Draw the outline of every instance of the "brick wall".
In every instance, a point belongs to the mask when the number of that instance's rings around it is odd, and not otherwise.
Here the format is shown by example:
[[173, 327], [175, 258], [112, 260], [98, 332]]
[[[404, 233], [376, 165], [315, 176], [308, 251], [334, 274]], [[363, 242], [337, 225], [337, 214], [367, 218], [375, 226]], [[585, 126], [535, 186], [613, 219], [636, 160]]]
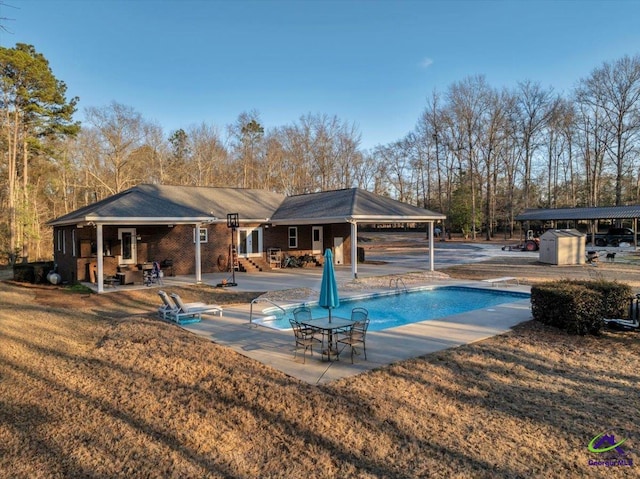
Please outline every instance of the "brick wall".
[[[173, 260], [173, 273], [177, 275], [195, 275], [194, 225], [177, 225], [171, 226], [136, 226], [136, 233], [140, 238], [137, 242], [137, 263], [168, 260]], [[55, 227], [54, 232], [54, 259], [63, 280], [69, 282], [91, 280], [87, 273], [91, 263], [96, 261], [95, 247], [96, 243], [96, 227], [77, 228], [73, 227]], [[220, 272], [218, 265], [219, 257], [222, 265], [226, 266], [231, 238], [231, 231], [225, 224], [205, 225], [208, 237], [207, 242], [201, 244], [202, 273]], [[263, 227], [263, 256], [269, 248], [280, 248], [284, 255], [300, 256], [312, 253], [312, 225], [298, 225], [298, 248], [288, 248], [288, 226], [278, 226]], [[104, 226], [103, 231], [105, 252], [104, 263], [104, 272], [108, 275], [116, 274], [118, 257], [121, 253], [118, 237], [118, 226]], [[350, 247], [350, 225], [346, 224], [323, 225], [323, 246], [321, 256], [326, 248], [333, 248], [333, 238], [339, 236], [343, 237], [344, 264], [351, 264]], [[58, 230], [64, 230], [64, 251], [58, 251]], [[72, 255], [72, 230], [75, 230], [76, 256]]]

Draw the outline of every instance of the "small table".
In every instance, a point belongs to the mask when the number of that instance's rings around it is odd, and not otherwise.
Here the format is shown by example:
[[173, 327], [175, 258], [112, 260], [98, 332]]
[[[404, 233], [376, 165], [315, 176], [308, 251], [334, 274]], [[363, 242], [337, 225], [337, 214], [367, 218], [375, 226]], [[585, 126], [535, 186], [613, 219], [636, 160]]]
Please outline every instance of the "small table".
[[325, 354], [330, 361], [333, 357], [338, 358], [337, 344], [334, 349], [333, 335], [338, 330], [351, 327], [355, 322], [346, 318], [336, 317], [332, 317], [330, 323], [328, 317], [323, 318], [314, 319], [301, 322], [302, 325], [322, 332], [323, 338], [326, 332], [328, 339], [327, 349], [324, 349], [324, 344], [322, 354], [324, 358]]

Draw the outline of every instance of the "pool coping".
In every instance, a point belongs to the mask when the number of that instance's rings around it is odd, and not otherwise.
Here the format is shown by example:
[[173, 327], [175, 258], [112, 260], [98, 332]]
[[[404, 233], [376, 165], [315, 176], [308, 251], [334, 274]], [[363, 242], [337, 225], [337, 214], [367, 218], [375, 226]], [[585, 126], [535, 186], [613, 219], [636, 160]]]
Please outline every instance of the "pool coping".
[[[223, 316], [203, 316], [202, 322], [181, 326], [186, 330], [219, 344], [229, 347], [238, 353], [276, 369], [287, 375], [310, 384], [324, 384], [408, 359], [418, 357], [445, 349], [475, 342], [503, 333], [520, 323], [531, 319], [530, 299], [524, 299], [484, 309], [461, 313], [436, 320], [428, 320], [380, 331], [367, 332], [367, 360], [358, 355], [351, 365], [349, 353], [345, 352], [339, 361], [323, 362], [318, 351], [312, 356], [308, 355], [304, 364], [300, 351], [294, 360], [294, 343], [291, 331], [274, 329], [249, 323], [250, 305], [241, 305], [225, 308]], [[464, 286], [482, 289], [530, 293], [530, 286], [497, 287], [478, 281], [462, 281], [448, 280], [433, 282], [420, 286]]]
[[[530, 293], [521, 291], [515, 291], [512, 289], [491, 287], [493, 288], [479, 287], [476, 285], [453, 285], [449, 284], [445, 285], [440, 284], [438, 285], [426, 285], [407, 288], [401, 291], [395, 290], [386, 290], [361, 292], [341, 297], [341, 305], [345, 303], [363, 300], [394, 296], [401, 294], [425, 292], [445, 288], [456, 288], [486, 291], [490, 293], [505, 293], [519, 295], [527, 295], [530, 297]], [[283, 328], [273, 327], [266, 323], [277, 319], [275, 314], [271, 314], [279, 309], [283, 309], [289, 312], [298, 307], [306, 306], [312, 309], [317, 308], [319, 302], [316, 298], [294, 302], [287, 301], [286, 305], [284, 304], [276, 306], [272, 305], [266, 307], [259, 313], [263, 314], [251, 323], [259, 326], [280, 331], [291, 331], [290, 324]], [[380, 330], [369, 329], [367, 333], [382, 331], [424, 321], [430, 321], [440, 319], [438, 318], [428, 318], [421, 321], [417, 321]], [[530, 298], [520, 297], [522, 300]], [[476, 310], [486, 309], [484, 308], [478, 308]]]

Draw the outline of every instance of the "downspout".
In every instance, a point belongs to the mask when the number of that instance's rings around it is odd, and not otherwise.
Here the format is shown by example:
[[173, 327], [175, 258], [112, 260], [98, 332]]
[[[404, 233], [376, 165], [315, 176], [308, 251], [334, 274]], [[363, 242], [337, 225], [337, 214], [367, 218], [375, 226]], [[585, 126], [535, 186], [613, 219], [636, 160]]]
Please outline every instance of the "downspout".
[[103, 272], [104, 270], [103, 263], [104, 259], [103, 254], [103, 226], [100, 222], [96, 225], [97, 247], [97, 269], [96, 273], [97, 293], [104, 293], [104, 276]]
[[201, 260], [201, 253], [200, 230], [200, 224], [196, 222], [195, 227], [195, 268], [196, 284], [202, 283]]

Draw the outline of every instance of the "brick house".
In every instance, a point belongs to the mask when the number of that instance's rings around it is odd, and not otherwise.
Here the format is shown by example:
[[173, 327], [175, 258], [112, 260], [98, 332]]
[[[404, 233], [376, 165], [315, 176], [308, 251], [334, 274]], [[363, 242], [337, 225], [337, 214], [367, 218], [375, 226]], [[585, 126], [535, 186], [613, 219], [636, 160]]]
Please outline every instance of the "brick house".
[[[325, 248], [332, 248], [336, 264], [351, 265], [353, 277], [357, 277], [357, 224], [386, 223], [426, 223], [429, 231], [431, 269], [433, 269], [433, 224], [446, 216], [355, 188], [291, 196], [261, 190], [229, 188], [151, 185], [144, 183], [50, 221], [54, 237], [54, 259], [64, 282], [91, 281], [98, 283], [98, 292], [103, 292], [104, 278], [128, 271], [133, 282], [141, 281], [141, 275], [136, 273], [143, 266], [157, 260], [173, 275], [195, 275], [195, 281], [200, 283], [202, 273], [228, 270], [232, 261], [239, 270], [268, 269], [289, 256], [299, 257], [320, 264]], [[228, 225], [230, 214], [237, 214], [237, 225]]]

